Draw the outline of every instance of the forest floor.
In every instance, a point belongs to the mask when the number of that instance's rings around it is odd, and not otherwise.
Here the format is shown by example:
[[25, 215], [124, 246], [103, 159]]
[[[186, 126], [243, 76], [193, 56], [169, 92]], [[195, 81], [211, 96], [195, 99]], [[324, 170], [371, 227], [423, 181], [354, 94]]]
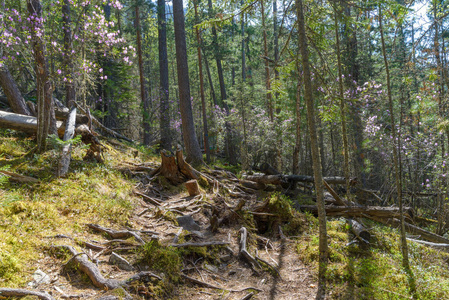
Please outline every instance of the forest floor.
[[[232, 211], [242, 199], [228, 194], [224, 189], [202, 186], [202, 196], [189, 197], [184, 185], [173, 186], [160, 176], [150, 177], [149, 172], [159, 166], [159, 157], [142, 149], [103, 139], [105, 163], [82, 161], [85, 150], [80, 147], [74, 149], [70, 174], [65, 178], [55, 178], [59, 153], [53, 150], [41, 155], [28, 154], [35, 144], [30, 138], [3, 130], [0, 135], [0, 169], [40, 179], [37, 183], [21, 183], [0, 179], [0, 287], [21, 288], [49, 293], [54, 299], [126, 299], [127, 295], [140, 299], [314, 299], [317, 287], [318, 224], [315, 217], [294, 211], [290, 205], [295, 201], [278, 194], [245, 195], [242, 210]], [[329, 288], [328, 299], [401, 299], [409, 297], [408, 280], [400, 266], [400, 250], [396, 231], [373, 222], [367, 223], [374, 239], [368, 247], [354, 243], [343, 218], [328, 221], [328, 232], [330, 243]], [[449, 255], [412, 242], [409, 249], [418, 292], [422, 299], [449, 299]], [[151, 272], [154, 276], [143, 277], [118, 289], [110, 290], [96, 286], [80, 266], [72, 262], [81, 257], [87, 257], [105, 280], [123, 281], [142, 272]], [[251, 264], [239, 254], [243, 226], [248, 230], [247, 250], [261, 265]], [[268, 203], [273, 215], [282, 215], [283, 219], [257, 215], [254, 209]], [[223, 217], [228, 213], [228, 217], [213, 233], [210, 227], [212, 216]], [[109, 263], [113, 252], [118, 254], [129, 263]], [[78, 253], [74, 256], [57, 246], [74, 246]], [[110, 233], [126, 232], [125, 237], [113, 237]], [[199, 243], [209, 243], [213, 245], [203, 246]]]

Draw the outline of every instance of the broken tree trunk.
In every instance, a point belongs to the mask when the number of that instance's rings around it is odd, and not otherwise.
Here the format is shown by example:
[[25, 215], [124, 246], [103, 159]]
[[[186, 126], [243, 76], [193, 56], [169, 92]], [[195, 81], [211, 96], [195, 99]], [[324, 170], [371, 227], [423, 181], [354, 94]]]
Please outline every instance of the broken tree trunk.
[[179, 147], [175, 155], [166, 150], [161, 150], [161, 166], [154, 172], [154, 176], [159, 174], [163, 176], [173, 184], [176, 185], [186, 181], [186, 179], [195, 179], [197, 180], [201, 177], [198, 171], [197, 171], [189, 164], [184, 160], [182, 151]]
[[348, 219], [348, 222], [350, 226], [351, 230], [359, 240], [368, 244], [370, 241], [370, 234], [368, 230], [360, 223], [355, 220], [351, 219]]
[[[392, 218], [399, 217], [399, 208], [395, 207], [390, 207], [368, 206], [364, 207], [360, 206], [347, 207], [339, 206], [326, 206], [326, 215], [329, 216], [359, 217], [367, 217]], [[318, 213], [317, 206], [313, 205], [301, 205], [300, 208], [301, 211], [307, 211], [316, 214]], [[411, 218], [413, 217], [413, 213], [412, 209], [407, 207], [408, 208], [404, 208], [404, 213], [408, 215], [407, 217]]]
[[[71, 157], [72, 143], [63, 145], [61, 157], [59, 163], [58, 176], [61, 177], [66, 175], [68, 171]], [[70, 112], [66, 122], [66, 130], [63, 139], [64, 142], [71, 140], [74, 137], [76, 121], [76, 107], [73, 107]]]
[[[37, 134], [37, 119], [36, 117], [1, 111], [0, 112], [0, 128], [4, 128], [16, 130], [24, 132], [30, 134]], [[57, 120], [57, 128], [59, 137], [63, 137], [65, 130], [65, 126], [63, 122]]]
[[17, 85], [7, 67], [5, 65], [0, 68], [0, 85], [2, 88], [8, 101], [9, 105], [14, 112], [14, 113], [26, 115], [31, 115], [31, 114], [21, 93]]

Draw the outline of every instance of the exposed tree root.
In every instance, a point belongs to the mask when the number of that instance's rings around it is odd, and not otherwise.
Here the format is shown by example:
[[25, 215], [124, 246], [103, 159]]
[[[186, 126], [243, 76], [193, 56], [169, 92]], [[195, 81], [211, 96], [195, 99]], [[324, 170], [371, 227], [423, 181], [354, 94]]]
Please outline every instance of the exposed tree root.
[[95, 224], [87, 224], [88, 227], [96, 231], [102, 232], [108, 234], [111, 238], [116, 239], [120, 239], [134, 237], [139, 243], [143, 244], [146, 242], [135, 232], [134, 232], [127, 230], [122, 230], [118, 231], [113, 229], [103, 227], [99, 225]]
[[54, 298], [48, 294], [44, 292], [39, 292], [31, 290], [23, 289], [4, 288], [0, 288], [0, 297], [18, 297], [20, 298], [28, 296], [35, 296], [43, 300], [54, 300]]
[[79, 270], [86, 274], [91, 280], [94, 285], [99, 288], [105, 290], [109, 290], [118, 288], [123, 287], [127, 287], [130, 283], [147, 278], [152, 277], [161, 280], [160, 277], [150, 272], [141, 272], [132, 276], [125, 280], [121, 281], [112, 279], [108, 279], [104, 278], [97, 266], [89, 260], [87, 255], [83, 253], [78, 253], [73, 246], [61, 245], [63, 246], [53, 246], [53, 248], [62, 249], [72, 254], [74, 256], [70, 260], [76, 263]]
[[231, 292], [240, 292], [248, 290], [254, 290], [260, 292], [262, 292], [263, 291], [259, 289], [254, 287], [249, 287], [239, 290], [229, 289], [221, 287], [214, 285], [208, 283], [194, 278], [186, 275], [185, 274], [181, 274], [181, 277], [191, 282], [204, 287], [213, 289], [224, 290]]

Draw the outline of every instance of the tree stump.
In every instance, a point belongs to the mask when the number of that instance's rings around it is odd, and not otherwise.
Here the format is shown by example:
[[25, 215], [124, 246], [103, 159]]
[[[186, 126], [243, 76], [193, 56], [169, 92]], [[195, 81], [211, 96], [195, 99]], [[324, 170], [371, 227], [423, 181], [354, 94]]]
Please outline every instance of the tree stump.
[[162, 151], [161, 152], [161, 165], [159, 170], [159, 174], [163, 176], [171, 183], [175, 185], [179, 184], [185, 181], [185, 177], [184, 176], [180, 171], [177, 164], [175, 156], [170, 153], [169, 151], [164, 150]]
[[199, 188], [198, 181], [194, 179], [186, 182], [185, 185], [189, 194], [189, 196], [193, 197], [194, 196], [200, 195], [200, 193], [201, 193]]
[[200, 176], [197, 170], [196, 170], [189, 164], [185, 161], [183, 156], [182, 149], [178, 148], [175, 155], [168, 151], [164, 150], [161, 151], [161, 166], [156, 170], [154, 175], [163, 175], [171, 184], [177, 185], [191, 179], [200, 179]]

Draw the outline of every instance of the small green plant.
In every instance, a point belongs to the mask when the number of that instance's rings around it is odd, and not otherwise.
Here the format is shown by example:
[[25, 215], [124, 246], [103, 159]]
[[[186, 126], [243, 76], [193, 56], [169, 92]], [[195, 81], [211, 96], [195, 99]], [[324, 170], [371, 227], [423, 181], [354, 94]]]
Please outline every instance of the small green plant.
[[[7, 181], [8, 183], [8, 177], [10, 177], [0, 172], [0, 187], [2, 187]], [[0, 167], [0, 171], [8, 171], [10, 169], [10, 165], [5, 165], [7, 166]]]
[[71, 144], [75, 146], [83, 142], [81, 140], [81, 135], [78, 135], [73, 138], [66, 141], [61, 140], [56, 134], [52, 134], [48, 136], [47, 141], [50, 146], [54, 149], [58, 150], [62, 149], [65, 145], [67, 145]]

